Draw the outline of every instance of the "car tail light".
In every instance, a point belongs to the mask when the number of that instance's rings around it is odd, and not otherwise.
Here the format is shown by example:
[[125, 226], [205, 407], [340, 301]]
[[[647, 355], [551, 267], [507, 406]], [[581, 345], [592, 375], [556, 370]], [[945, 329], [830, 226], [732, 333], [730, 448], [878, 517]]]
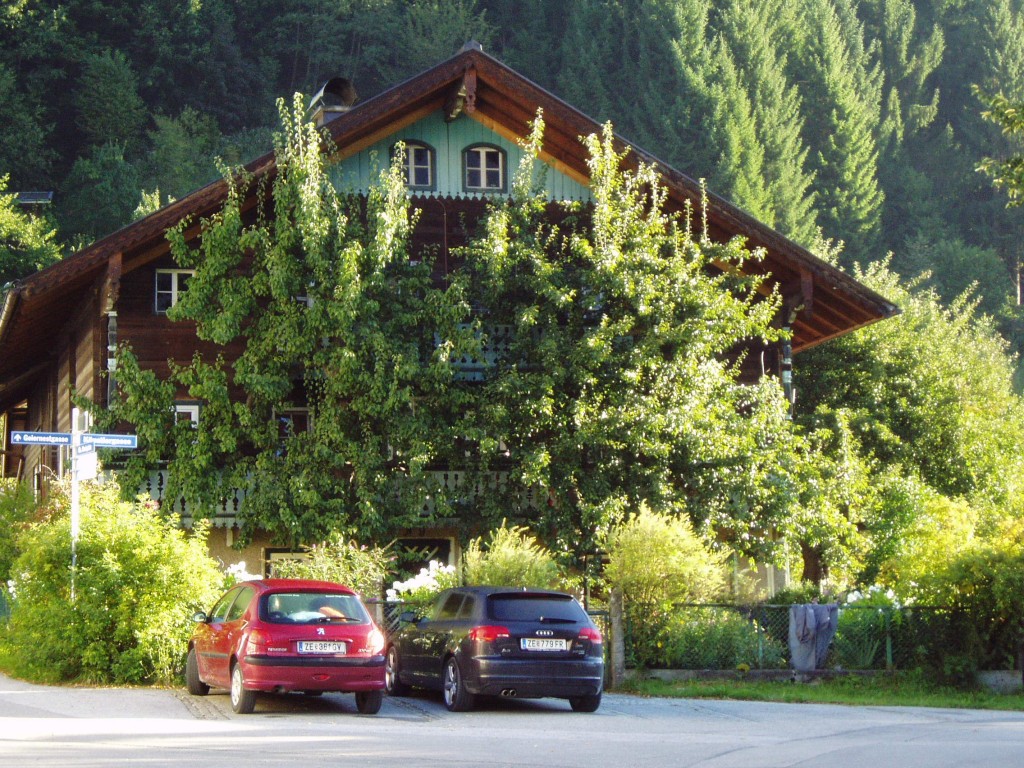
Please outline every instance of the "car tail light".
[[384, 635], [375, 627], [368, 633], [366, 641], [366, 650], [372, 655], [378, 655], [383, 652], [385, 641]]
[[596, 628], [584, 627], [579, 630], [578, 640], [589, 640], [593, 643], [599, 644], [602, 643], [602, 636], [600, 631]]
[[499, 639], [510, 637], [510, 632], [507, 627], [495, 625], [481, 625], [471, 629], [469, 633], [469, 639], [484, 642], [494, 642]]
[[266, 640], [259, 631], [253, 630], [248, 636], [245, 651], [245, 655], [255, 655], [263, 653], [265, 649]]

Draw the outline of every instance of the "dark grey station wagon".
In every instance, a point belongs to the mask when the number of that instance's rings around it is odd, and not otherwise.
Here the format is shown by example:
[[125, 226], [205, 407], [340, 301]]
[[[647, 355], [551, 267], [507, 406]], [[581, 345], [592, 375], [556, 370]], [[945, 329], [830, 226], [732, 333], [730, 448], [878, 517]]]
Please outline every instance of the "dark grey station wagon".
[[411, 686], [442, 690], [446, 706], [452, 711], [471, 710], [478, 696], [534, 698], [551, 697], [567, 699], [574, 711], [593, 712], [599, 707], [603, 688], [604, 668], [602, 634], [577, 600], [570, 595], [554, 591], [501, 587], [462, 587], [443, 591], [425, 617], [410, 612], [402, 613], [402, 626], [390, 639], [386, 654], [386, 685], [389, 695], [405, 695]]

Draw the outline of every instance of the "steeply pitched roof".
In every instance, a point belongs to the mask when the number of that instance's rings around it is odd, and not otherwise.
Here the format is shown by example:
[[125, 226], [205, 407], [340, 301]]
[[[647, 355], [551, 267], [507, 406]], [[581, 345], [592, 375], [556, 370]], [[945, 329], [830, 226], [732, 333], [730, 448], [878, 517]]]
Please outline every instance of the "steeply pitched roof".
[[[503, 136], [522, 137], [539, 108], [543, 110], [545, 129], [542, 158], [562, 172], [585, 183], [587, 176], [587, 151], [579, 137], [600, 132], [601, 125], [475, 47], [468, 47], [450, 59], [374, 97], [326, 123], [342, 159], [434, 111], [463, 112]], [[220, 179], [94, 243], [66, 259], [19, 282], [6, 294], [0, 313], [0, 406], [11, 402], [28, 383], [45, 353], [45, 340], [55, 338], [92, 290], [116, 293], [119, 276], [167, 252], [165, 232], [188, 215], [198, 219], [218, 211], [225, 199], [228, 185]], [[766, 260], [750, 264], [749, 269], [772, 274], [771, 281], [789, 285], [788, 305], [801, 308], [792, 324], [794, 353], [898, 313], [898, 307], [717, 195], [704, 191], [697, 181], [663, 163], [645, 150], [622, 141], [631, 150], [626, 162], [655, 164], [661, 171], [669, 191], [670, 205], [680, 210], [688, 201], [698, 207], [707, 194], [709, 234], [714, 238], [745, 237], [750, 247], [764, 247]], [[256, 177], [274, 174], [275, 158], [271, 152], [245, 166]]]

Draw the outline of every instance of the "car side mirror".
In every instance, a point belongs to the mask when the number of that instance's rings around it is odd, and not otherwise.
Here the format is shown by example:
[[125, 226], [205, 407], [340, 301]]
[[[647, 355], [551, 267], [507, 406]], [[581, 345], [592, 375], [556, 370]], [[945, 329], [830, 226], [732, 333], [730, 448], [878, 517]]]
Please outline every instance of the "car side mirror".
[[417, 612], [411, 610], [407, 611], [403, 611], [399, 616], [399, 621], [403, 623], [411, 623], [415, 624], [419, 622], [421, 618]]
[[197, 623], [206, 623], [208, 620], [207, 614], [203, 611], [199, 611], [192, 615], [192, 620]]

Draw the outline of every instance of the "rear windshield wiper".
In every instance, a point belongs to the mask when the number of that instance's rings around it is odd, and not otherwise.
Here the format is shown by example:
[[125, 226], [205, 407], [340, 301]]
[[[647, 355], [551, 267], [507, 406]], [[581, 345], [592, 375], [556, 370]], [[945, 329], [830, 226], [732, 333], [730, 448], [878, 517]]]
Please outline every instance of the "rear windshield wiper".
[[537, 620], [542, 623], [559, 623], [561, 624], [570, 623], [574, 624], [578, 622], [576, 619], [556, 617], [548, 617], [542, 616]]

